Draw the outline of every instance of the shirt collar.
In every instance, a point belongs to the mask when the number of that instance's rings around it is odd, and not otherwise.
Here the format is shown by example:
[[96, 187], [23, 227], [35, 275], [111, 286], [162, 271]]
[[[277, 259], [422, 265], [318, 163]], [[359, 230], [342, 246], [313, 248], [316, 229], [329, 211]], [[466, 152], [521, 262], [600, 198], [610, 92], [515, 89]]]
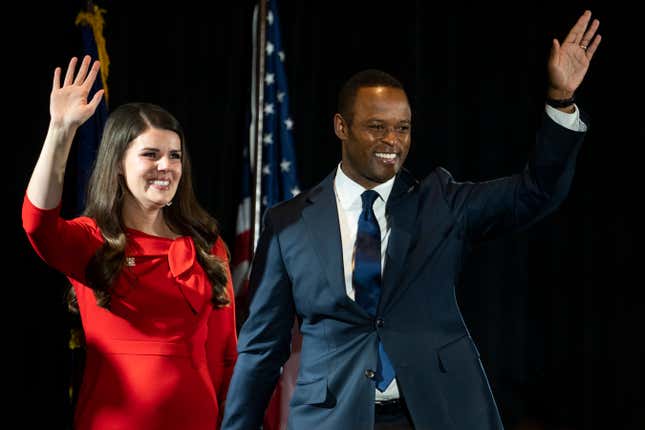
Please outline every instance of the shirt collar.
[[[335, 189], [338, 200], [342, 208], [346, 210], [357, 204], [360, 208], [362, 206], [361, 195], [366, 189], [361, 185], [349, 178], [341, 169], [341, 163], [338, 163], [337, 171], [334, 182]], [[386, 203], [392, 190], [394, 182], [396, 176], [393, 176], [391, 179], [371, 189], [377, 192], [382, 200]]]

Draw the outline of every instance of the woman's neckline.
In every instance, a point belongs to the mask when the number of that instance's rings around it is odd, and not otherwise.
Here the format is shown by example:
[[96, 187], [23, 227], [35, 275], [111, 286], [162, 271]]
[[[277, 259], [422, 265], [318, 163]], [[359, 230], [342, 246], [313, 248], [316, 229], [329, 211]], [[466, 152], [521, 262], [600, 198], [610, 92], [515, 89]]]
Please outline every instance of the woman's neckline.
[[178, 235], [171, 237], [164, 236], [148, 233], [138, 229], [127, 227], [126, 228], [127, 232], [137, 234], [135, 235], [143, 236], [151, 238], [158, 239], [173, 241], [182, 237], [184, 236]]

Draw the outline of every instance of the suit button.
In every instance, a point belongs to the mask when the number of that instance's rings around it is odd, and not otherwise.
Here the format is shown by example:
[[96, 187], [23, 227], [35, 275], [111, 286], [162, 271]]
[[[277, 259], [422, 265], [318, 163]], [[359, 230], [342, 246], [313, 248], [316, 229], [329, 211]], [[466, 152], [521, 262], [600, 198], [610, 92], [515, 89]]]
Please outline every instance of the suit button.
[[373, 370], [369, 369], [368, 369], [366, 370], [365, 370], [364, 374], [367, 378], [372, 379], [375, 377], [375, 372]]
[[384, 320], [381, 318], [377, 318], [375, 322], [376, 328], [382, 328], [384, 325]]

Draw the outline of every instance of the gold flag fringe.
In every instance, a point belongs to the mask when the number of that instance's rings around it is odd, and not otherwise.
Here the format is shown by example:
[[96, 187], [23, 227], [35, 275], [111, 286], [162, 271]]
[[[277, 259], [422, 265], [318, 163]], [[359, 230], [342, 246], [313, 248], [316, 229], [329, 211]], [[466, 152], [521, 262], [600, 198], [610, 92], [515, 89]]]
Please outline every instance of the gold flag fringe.
[[101, 76], [106, 104], [108, 101], [108, 90], [107, 81], [109, 73], [109, 68], [110, 62], [107, 52], [105, 39], [103, 35], [104, 20], [103, 15], [106, 11], [91, 3], [86, 10], [79, 12], [74, 23], [77, 25], [89, 25], [92, 30], [97, 47], [100, 65]]

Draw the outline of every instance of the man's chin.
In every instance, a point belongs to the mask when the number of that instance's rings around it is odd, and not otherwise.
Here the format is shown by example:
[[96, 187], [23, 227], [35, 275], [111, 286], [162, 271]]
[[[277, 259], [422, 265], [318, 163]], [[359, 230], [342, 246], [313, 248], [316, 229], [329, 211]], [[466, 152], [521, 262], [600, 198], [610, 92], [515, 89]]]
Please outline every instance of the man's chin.
[[377, 182], [382, 183], [386, 182], [396, 175], [399, 170], [399, 165], [392, 165], [385, 168], [378, 169], [380, 170], [373, 176], [375, 177]]

